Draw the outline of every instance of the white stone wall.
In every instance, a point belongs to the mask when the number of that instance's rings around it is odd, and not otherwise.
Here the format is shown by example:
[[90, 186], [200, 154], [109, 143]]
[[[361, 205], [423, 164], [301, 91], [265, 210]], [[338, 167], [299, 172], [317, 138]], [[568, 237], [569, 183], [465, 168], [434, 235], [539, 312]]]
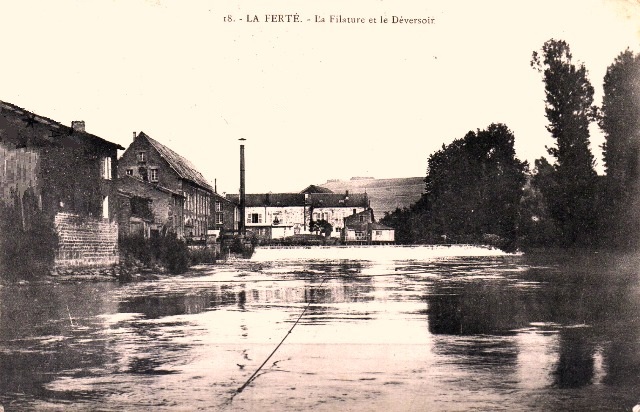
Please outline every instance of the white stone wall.
[[390, 229], [382, 230], [377, 230], [373, 229], [371, 234], [371, 238], [372, 242], [394, 242], [394, 230], [388, 230]]

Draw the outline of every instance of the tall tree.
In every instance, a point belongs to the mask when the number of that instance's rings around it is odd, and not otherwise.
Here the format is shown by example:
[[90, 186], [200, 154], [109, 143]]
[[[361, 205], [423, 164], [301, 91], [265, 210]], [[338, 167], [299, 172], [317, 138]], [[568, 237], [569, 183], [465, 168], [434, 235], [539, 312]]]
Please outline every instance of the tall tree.
[[604, 95], [599, 124], [605, 135], [605, 142], [602, 147], [606, 173], [606, 199], [608, 215], [605, 227], [609, 229], [609, 239], [618, 245], [631, 246], [637, 242], [639, 226], [637, 216], [640, 211], [638, 202], [640, 177], [640, 54], [635, 55], [628, 49], [618, 56], [608, 68], [604, 80]]
[[547, 148], [549, 154], [555, 158], [554, 191], [545, 193], [548, 208], [560, 231], [564, 245], [588, 244], [593, 238], [596, 222], [594, 203], [595, 199], [596, 175], [594, 168], [594, 159], [589, 147], [589, 125], [594, 115], [593, 100], [594, 89], [588, 79], [586, 69], [583, 64], [574, 64], [569, 46], [565, 41], [552, 39], [544, 43], [541, 55], [534, 50], [531, 65], [541, 73], [545, 84], [546, 100], [545, 112], [549, 122], [547, 129], [555, 140], [555, 146]]
[[491, 124], [487, 129], [467, 133], [463, 139], [456, 140], [431, 156], [428, 162], [425, 196], [430, 213], [433, 231], [438, 234], [469, 241], [481, 241], [490, 234], [499, 237], [505, 245], [513, 245], [517, 237], [518, 207], [525, 178], [526, 164], [515, 158], [514, 135], [504, 124]]

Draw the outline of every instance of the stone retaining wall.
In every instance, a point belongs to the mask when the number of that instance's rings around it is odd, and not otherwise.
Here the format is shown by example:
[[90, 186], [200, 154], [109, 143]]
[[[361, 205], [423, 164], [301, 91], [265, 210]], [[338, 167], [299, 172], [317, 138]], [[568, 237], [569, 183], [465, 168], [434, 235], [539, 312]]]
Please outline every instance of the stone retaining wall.
[[119, 263], [118, 246], [118, 222], [110, 222], [106, 219], [87, 217], [66, 213], [58, 213], [55, 217], [55, 225], [59, 238], [59, 247], [56, 254], [55, 265], [56, 269], [98, 267], [107, 267]]

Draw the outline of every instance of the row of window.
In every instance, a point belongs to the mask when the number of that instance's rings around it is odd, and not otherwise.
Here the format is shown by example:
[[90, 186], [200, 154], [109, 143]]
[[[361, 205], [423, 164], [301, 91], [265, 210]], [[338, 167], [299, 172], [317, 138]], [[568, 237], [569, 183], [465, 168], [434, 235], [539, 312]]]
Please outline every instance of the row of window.
[[[158, 182], [159, 180], [159, 169], [157, 168], [150, 168], [147, 172], [147, 169], [142, 168], [138, 170], [140, 170], [141, 174], [141, 178], [146, 181], [147, 179], [152, 182]], [[126, 175], [129, 176], [133, 176], [135, 171], [131, 168], [127, 168], [129, 169], [126, 169]]]
[[[333, 213], [329, 212], [314, 212], [313, 215], [314, 220], [323, 220], [328, 221], [333, 217]], [[341, 215], [340, 213], [346, 213], [346, 210], [342, 211], [341, 211], [338, 215], [339, 218]], [[353, 208], [352, 212], [354, 215], [357, 211], [358, 210], [354, 209]]]

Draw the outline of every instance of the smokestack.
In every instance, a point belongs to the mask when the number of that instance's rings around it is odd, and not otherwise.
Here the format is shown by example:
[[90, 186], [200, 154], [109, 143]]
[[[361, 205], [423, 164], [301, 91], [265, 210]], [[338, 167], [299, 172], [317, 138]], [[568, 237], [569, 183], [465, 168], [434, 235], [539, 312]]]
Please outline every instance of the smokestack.
[[72, 121], [71, 126], [74, 131], [83, 132], [85, 132], [85, 122], [83, 121]]
[[[246, 235], [245, 220], [245, 202], [246, 198], [245, 193], [245, 169], [244, 148], [244, 144], [241, 144], [240, 147], [240, 222], [239, 229], [241, 237]], [[247, 139], [241, 138], [240, 141], [243, 142]]]

